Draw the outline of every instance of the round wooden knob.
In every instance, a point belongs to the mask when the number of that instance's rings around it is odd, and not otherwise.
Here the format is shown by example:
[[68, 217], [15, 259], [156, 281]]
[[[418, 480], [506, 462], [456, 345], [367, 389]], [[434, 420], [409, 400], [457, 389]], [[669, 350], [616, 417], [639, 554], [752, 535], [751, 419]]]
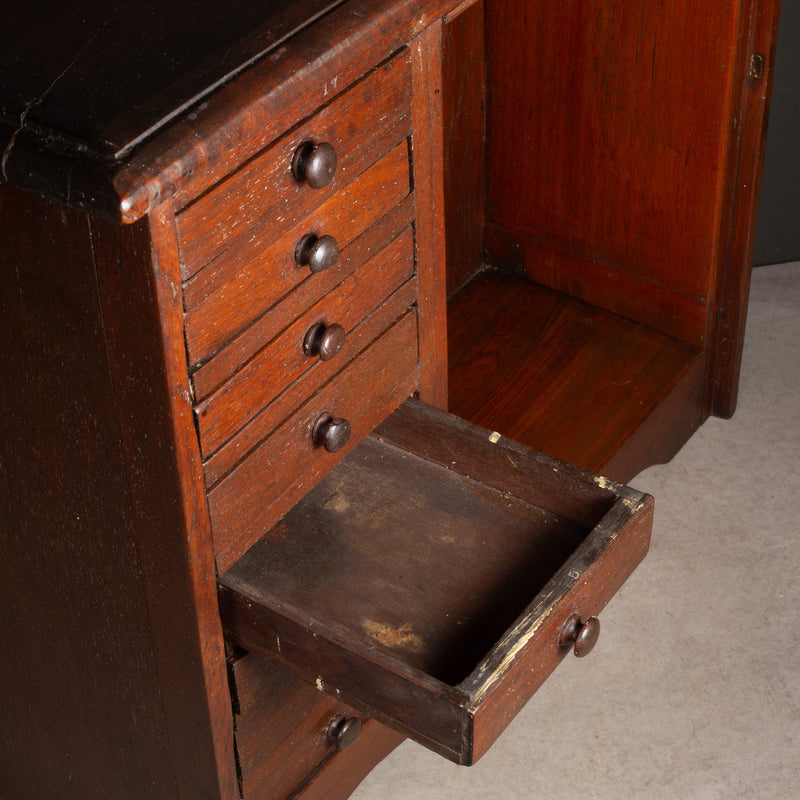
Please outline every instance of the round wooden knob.
[[317, 143], [309, 142], [304, 142], [295, 151], [292, 162], [292, 173], [297, 180], [305, 183], [312, 188], [319, 189], [329, 184], [333, 178], [337, 167], [337, 157], [335, 149], [330, 143], [324, 142]]
[[349, 718], [342, 715], [338, 715], [330, 721], [327, 730], [328, 738], [335, 746], [337, 750], [343, 750], [354, 742], [359, 736], [361, 729], [361, 720], [358, 718]]
[[319, 273], [332, 267], [338, 260], [340, 252], [338, 244], [334, 237], [329, 235], [317, 236], [311, 233], [303, 235], [296, 245], [294, 257], [298, 266], [308, 266], [312, 273]]
[[304, 339], [303, 348], [306, 355], [313, 357], [318, 356], [321, 361], [326, 361], [331, 359], [339, 353], [345, 341], [346, 333], [343, 327], [337, 324], [327, 326], [323, 323], [315, 323], [308, 331]]
[[560, 647], [573, 647], [574, 654], [578, 657], [583, 657], [589, 654], [594, 647], [599, 637], [600, 629], [600, 623], [598, 618], [593, 616], [582, 622], [579, 614], [571, 614], [562, 627], [559, 640]]
[[351, 427], [348, 420], [341, 418], [335, 418], [328, 412], [324, 412], [317, 417], [312, 429], [312, 437], [314, 442], [324, 446], [327, 451], [331, 453], [338, 451], [346, 445], [351, 435]]

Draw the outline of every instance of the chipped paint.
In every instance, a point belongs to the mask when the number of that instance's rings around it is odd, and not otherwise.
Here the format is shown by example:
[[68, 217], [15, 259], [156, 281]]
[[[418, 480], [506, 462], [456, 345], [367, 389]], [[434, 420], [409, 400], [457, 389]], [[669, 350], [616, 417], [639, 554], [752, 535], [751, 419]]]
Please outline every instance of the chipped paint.
[[321, 692], [324, 692], [325, 690], [323, 678], [320, 676], [318, 676], [315, 681], [315, 685], [317, 689]]
[[494, 444], [498, 443], [502, 437], [502, 436], [499, 432], [495, 431], [493, 431], [489, 436], [489, 441]]
[[594, 479], [595, 484], [602, 489], [614, 492], [618, 492], [621, 487], [617, 482], [613, 481], [602, 476], [595, 476]]

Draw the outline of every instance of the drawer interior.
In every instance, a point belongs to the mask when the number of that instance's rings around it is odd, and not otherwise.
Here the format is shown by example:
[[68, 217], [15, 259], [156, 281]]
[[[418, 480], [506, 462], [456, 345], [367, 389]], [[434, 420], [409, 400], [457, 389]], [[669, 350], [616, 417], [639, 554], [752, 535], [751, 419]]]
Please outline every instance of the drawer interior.
[[574, 613], [584, 621], [596, 615], [643, 557], [648, 547], [652, 507], [650, 497], [568, 466], [418, 402], [408, 400], [220, 578], [222, 617], [228, 635], [240, 646], [266, 656], [327, 691], [459, 763], [471, 763], [481, 755], [569, 649], [560, 642], [562, 627]]

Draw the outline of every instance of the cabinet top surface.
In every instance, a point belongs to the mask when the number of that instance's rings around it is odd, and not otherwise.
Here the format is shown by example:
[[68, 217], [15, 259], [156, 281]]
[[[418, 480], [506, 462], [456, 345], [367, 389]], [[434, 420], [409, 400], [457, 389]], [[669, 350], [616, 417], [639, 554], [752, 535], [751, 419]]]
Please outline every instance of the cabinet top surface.
[[170, 3], [73, 0], [56, 4], [41, 1], [15, 3], [6, 11], [0, 37], [0, 144], [21, 128], [64, 141], [64, 146], [106, 161], [119, 160], [144, 139], [193, 104], [342, 0], [240, 0], [233, 14], [228, 6], [209, 0], [176, 0]]

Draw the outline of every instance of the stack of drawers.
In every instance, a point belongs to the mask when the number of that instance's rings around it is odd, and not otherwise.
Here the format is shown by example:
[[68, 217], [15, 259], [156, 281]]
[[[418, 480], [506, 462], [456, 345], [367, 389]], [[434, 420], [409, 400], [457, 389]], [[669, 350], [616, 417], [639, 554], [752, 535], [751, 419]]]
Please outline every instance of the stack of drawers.
[[[184, 283], [186, 337], [218, 568], [223, 572], [362, 438], [419, 386], [414, 237], [414, 202], [410, 163], [410, 58], [404, 51], [329, 103], [184, 210], [177, 219]], [[323, 163], [323, 177], [305, 175], [300, 160], [311, 151], [311, 167]]]

